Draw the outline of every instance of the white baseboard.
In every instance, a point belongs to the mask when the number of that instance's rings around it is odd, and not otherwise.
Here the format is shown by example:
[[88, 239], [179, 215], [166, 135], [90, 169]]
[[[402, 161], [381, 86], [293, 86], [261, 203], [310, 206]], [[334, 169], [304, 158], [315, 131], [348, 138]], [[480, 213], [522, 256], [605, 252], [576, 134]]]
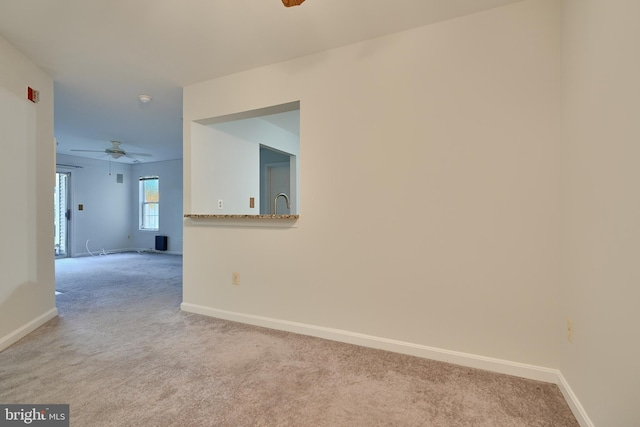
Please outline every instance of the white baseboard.
[[347, 343], [430, 359], [468, 367], [486, 370], [554, 384], [558, 385], [569, 406], [581, 427], [594, 427], [584, 409], [559, 370], [472, 354], [448, 350], [406, 342], [335, 329], [228, 311], [183, 302], [180, 309], [187, 312], [249, 324]]
[[58, 312], [57, 308], [54, 308], [12, 332], [4, 337], [0, 338], [0, 352], [4, 350], [13, 344], [38, 328], [57, 316]]
[[131, 252], [135, 252], [138, 250], [128, 248], [130, 249], [115, 249], [107, 250], [101, 249], [94, 251], [90, 253], [85, 251], [85, 252], [76, 253], [71, 256], [73, 258], [87, 257], [94, 256], [94, 257], [99, 256], [103, 256], [113, 254]]
[[577, 397], [560, 371], [559, 370], [557, 384], [571, 409], [576, 419], [581, 427], [595, 427], [593, 423], [588, 416], [584, 408], [579, 401]]
[[335, 329], [245, 314], [216, 309], [187, 303], [182, 303], [180, 308], [184, 311], [275, 329], [373, 348], [395, 352], [480, 369], [551, 383], [557, 383], [559, 371], [553, 369], [465, 353], [453, 351], [406, 342]]
[[152, 249], [147, 249], [145, 250], [141, 250], [141, 252], [146, 253], [168, 254], [171, 255], [182, 255], [184, 254], [180, 251], [168, 251], [170, 250], [163, 251]]
[[102, 256], [123, 253], [130, 253], [134, 252], [141, 253], [155, 253], [164, 254], [179, 255], [183, 255], [183, 252], [179, 251], [161, 251], [149, 248], [130, 248], [126, 249], [116, 249], [104, 251], [94, 252], [91, 254], [84, 252], [77, 254], [75, 254], [71, 257], [76, 258], [94, 256]]

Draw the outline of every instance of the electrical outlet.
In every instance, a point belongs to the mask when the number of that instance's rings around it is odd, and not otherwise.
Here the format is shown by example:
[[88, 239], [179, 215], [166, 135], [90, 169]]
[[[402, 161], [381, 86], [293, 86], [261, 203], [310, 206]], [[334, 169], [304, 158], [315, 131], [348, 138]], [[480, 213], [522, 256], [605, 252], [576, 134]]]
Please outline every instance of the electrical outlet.
[[232, 284], [235, 285], [240, 285], [240, 276], [239, 272], [233, 272], [232, 275]]
[[223, 201], [224, 200], [220, 199], [218, 201], [218, 209], [223, 209]]
[[573, 343], [573, 334], [574, 330], [573, 321], [569, 319], [567, 319], [567, 340], [572, 343]]

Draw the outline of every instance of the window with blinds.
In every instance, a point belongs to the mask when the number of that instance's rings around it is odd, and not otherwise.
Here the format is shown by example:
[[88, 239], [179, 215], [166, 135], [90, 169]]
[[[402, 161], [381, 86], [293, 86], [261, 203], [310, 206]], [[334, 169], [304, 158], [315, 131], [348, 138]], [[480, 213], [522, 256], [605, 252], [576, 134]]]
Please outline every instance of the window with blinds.
[[139, 177], [140, 221], [139, 230], [159, 231], [159, 179], [156, 175], [151, 177]]

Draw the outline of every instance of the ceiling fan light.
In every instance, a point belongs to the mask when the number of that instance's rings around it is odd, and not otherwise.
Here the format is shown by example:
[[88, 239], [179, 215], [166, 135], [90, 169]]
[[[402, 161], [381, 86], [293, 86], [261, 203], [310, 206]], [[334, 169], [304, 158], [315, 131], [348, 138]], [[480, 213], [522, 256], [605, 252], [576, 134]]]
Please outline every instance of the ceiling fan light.
[[144, 104], [148, 103], [152, 100], [152, 96], [142, 94], [138, 96], [140, 102]]
[[303, 3], [306, 0], [282, 0], [282, 4], [283, 3], [285, 7], [297, 6]]
[[111, 152], [113, 153], [109, 153], [109, 154], [112, 158], [117, 159], [123, 156], [123, 153], [115, 152]]

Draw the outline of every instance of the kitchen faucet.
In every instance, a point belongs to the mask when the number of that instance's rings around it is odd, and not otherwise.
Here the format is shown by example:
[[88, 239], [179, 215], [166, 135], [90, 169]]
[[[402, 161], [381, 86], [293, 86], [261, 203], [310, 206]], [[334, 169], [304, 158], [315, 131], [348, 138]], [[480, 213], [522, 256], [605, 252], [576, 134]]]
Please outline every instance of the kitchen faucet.
[[277, 215], [277, 202], [278, 198], [282, 196], [285, 198], [287, 209], [290, 209], [290, 204], [288, 196], [284, 193], [280, 193], [274, 197], [274, 215]]

